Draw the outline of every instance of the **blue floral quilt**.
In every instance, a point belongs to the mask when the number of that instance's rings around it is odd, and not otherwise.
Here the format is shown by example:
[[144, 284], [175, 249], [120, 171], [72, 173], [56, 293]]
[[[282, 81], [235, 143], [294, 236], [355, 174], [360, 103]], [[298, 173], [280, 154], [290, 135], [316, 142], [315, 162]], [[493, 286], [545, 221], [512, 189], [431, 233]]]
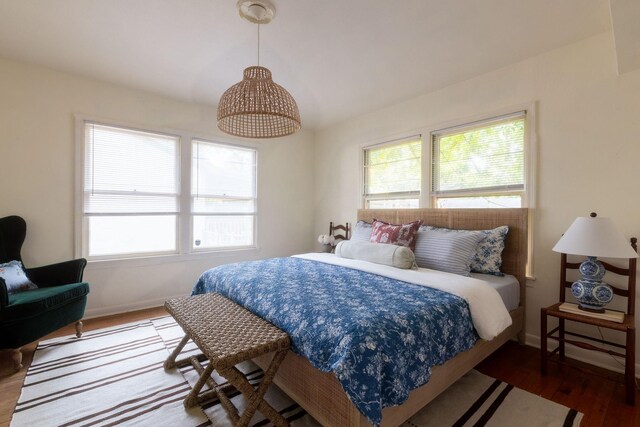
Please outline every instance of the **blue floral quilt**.
[[471, 348], [478, 338], [472, 323], [468, 305], [462, 298], [442, 291], [404, 282], [359, 270], [298, 258], [277, 258], [224, 265], [205, 271], [193, 289], [193, 294], [219, 292], [287, 332], [292, 339], [292, 350], [305, 357], [320, 371], [333, 371], [352, 402], [375, 426], [381, 422], [383, 408], [404, 403], [410, 391], [426, 383], [431, 376], [431, 367], [441, 364], [458, 354]]

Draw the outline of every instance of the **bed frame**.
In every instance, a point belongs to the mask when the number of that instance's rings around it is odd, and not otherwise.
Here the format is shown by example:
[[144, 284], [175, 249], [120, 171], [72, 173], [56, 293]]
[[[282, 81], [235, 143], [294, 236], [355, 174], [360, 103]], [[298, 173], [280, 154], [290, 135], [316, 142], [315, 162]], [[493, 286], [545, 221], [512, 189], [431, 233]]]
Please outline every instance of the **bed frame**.
[[[474, 230], [489, 229], [504, 225], [510, 226], [503, 255], [502, 271], [515, 276], [520, 284], [520, 306], [510, 312], [513, 324], [491, 341], [480, 340], [469, 350], [458, 355], [444, 364], [433, 368], [430, 381], [411, 392], [407, 401], [399, 406], [388, 407], [383, 410], [382, 426], [396, 426], [408, 419], [485, 358], [509, 340], [517, 337], [524, 344], [525, 273], [528, 245], [528, 209], [410, 209], [358, 210], [358, 220], [371, 222], [374, 218], [397, 224], [423, 219], [424, 224], [448, 228]], [[312, 366], [308, 360], [290, 351], [282, 363], [274, 381], [279, 387], [324, 426], [369, 426], [370, 424], [351, 402], [333, 373], [322, 372]], [[267, 355], [254, 361], [264, 369], [268, 366], [271, 356]]]

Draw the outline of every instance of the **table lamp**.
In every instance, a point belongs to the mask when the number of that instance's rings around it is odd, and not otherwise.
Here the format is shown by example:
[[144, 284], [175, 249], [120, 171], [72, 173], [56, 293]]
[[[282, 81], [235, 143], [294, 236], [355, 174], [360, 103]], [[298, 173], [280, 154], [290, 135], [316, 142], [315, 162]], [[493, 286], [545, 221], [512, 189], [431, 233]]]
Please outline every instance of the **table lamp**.
[[571, 292], [579, 303], [579, 308], [586, 311], [602, 313], [605, 307], [613, 298], [613, 288], [602, 280], [605, 274], [605, 269], [602, 263], [596, 257], [617, 258], [637, 258], [638, 256], [627, 240], [615, 226], [610, 218], [597, 217], [597, 213], [591, 213], [590, 217], [578, 217], [551, 250], [561, 253], [586, 256], [588, 258], [579, 267], [581, 278], [572, 284]]

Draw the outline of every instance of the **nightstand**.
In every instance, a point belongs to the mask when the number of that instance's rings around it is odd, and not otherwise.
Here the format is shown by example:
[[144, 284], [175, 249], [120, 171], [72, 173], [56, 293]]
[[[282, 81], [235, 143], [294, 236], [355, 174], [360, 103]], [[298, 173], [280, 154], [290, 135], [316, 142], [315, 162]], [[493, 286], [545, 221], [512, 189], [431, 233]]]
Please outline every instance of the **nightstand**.
[[[626, 402], [630, 405], [635, 405], [636, 384], [635, 379], [635, 315], [634, 317], [636, 286], [636, 258], [628, 259], [628, 267], [622, 268], [604, 263], [607, 272], [627, 278], [627, 288], [623, 289], [613, 286], [614, 295], [627, 299], [627, 308], [625, 312], [610, 312], [609, 316], [578, 310], [576, 305], [565, 302], [565, 295], [567, 288], [571, 288], [572, 283], [566, 280], [568, 270], [578, 270], [580, 263], [567, 262], [567, 254], [561, 254], [560, 302], [548, 307], [541, 309], [541, 374], [546, 376], [548, 360], [557, 355], [561, 361], [565, 361], [565, 344], [573, 345], [586, 350], [596, 351], [624, 358], [625, 362], [625, 374]], [[624, 334], [625, 340], [623, 344], [592, 337], [569, 330], [566, 325], [579, 323], [612, 330]], [[549, 332], [547, 324], [548, 317], [554, 317], [558, 319], [558, 326]], [[548, 339], [555, 340], [559, 344], [554, 350], [548, 351]], [[615, 349], [604, 348], [591, 343], [605, 344]], [[637, 252], [635, 244], [636, 239], [632, 239], [632, 245]]]

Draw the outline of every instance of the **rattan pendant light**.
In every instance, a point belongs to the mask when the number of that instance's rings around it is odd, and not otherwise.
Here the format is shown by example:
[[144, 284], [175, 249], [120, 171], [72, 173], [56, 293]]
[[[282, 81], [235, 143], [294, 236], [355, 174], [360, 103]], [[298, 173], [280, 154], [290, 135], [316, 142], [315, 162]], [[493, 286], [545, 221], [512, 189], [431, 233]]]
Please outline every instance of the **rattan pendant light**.
[[238, 7], [242, 17], [258, 25], [258, 66], [252, 66], [245, 69], [242, 81], [232, 86], [224, 92], [219, 102], [217, 114], [217, 124], [219, 129], [231, 135], [249, 138], [274, 138], [293, 134], [301, 128], [300, 114], [296, 102], [286, 89], [272, 81], [270, 70], [259, 65], [260, 38], [259, 33], [260, 25], [269, 23], [275, 15], [275, 8], [269, 0], [239, 0]]

